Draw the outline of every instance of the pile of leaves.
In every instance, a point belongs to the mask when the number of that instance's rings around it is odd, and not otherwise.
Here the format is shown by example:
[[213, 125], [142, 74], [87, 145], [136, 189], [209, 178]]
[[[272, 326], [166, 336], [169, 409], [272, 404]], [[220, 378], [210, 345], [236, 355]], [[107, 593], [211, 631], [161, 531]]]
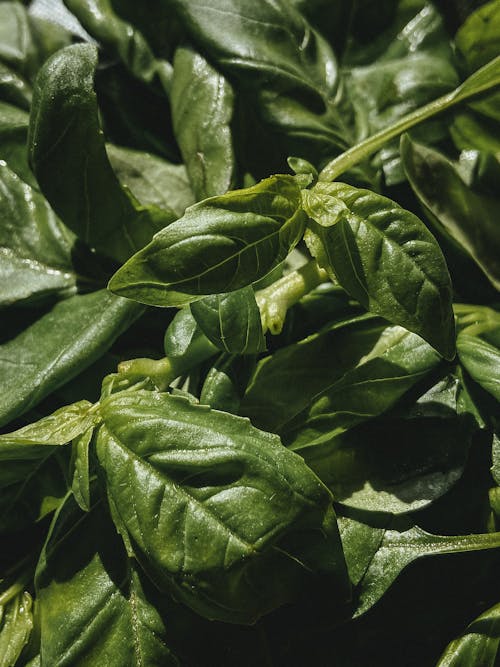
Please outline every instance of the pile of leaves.
[[276, 665], [485, 667], [499, 664], [500, 622], [500, 138], [500, 1], [464, 3], [454, 12], [426, 0], [162, 0], [152, 4], [128, 0], [0, 1], [0, 530], [0, 666], [237, 666]]

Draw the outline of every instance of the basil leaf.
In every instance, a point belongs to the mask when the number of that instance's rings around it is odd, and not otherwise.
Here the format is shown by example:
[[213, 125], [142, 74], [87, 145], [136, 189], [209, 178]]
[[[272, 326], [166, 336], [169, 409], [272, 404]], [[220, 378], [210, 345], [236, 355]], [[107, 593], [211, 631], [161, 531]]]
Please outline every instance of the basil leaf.
[[72, 479], [71, 488], [76, 501], [82, 510], [89, 511], [91, 506], [90, 487], [90, 445], [94, 429], [93, 426], [73, 439], [72, 446], [72, 460], [70, 466], [73, 472]]
[[500, 401], [500, 350], [498, 345], [494, 345], [476, 336], [461, 332], [457, 338], [457, 349], [460, 361], [474, 380], [477, 382], [498, 401]]
[[[454, 65], [453, 51], [440, 15], [432, 3], [424, 2], [403, 3], [399, 2], [387, 28], [383, 23], [370, 39], [351, 40], [343, 57], [343, 72], [346, 78], [345, 84], [355, 108], [358, 133], [357, 140], [362, 140], [390, 125], [405, 115], [456, 87], [459, 81]], [[387, 186], [404, 181], [404, 173], [400, 162], [398, 140], [386, 144], [375, 157], [376, 163], [381, 164]], [[428, 141], [436, 141], [446, 136], [446, 125], [435, 122], [416, 131]], [[358, 8], [360, 16], [354, 19], [351, 30], [357, 33], [360, 29], [359, 20], [364, 18]], [[376, 24], [377, 18], [369, 16]]]
[[458, 379], [446, 377], [417, 400], [412, 408], [391, 414], [386, 417], [363, 424], [335, 437], [327, 445], [301, 450], [308, 465], [331, 490], [337, 502], [350, 507], [371, 512], [405, 513], [426, 507], [447, 492], [461, 477], [467, 461], [472, 432], [469, 419], [457, 415], [460, 386]]
[[3, 390], [0, 399], [0, 425], [5, 424], [37, 404], [46, 396], [71, 379], [101, 356], [121, 333], [142, 313], [140, 306], [115, 297], [104, 290], [89, 294], [73, 296], [57, 304], [20, 333], [9, 338], [9, 329], [5, 333], [8, 339], [0, 345], [0, 373], [3, 383]]
[[121, 187], [108, 161], [103, 136], [99, 126], [96, 95], [93, 88], [93, 81], [97, 60], [97, 49], [89, 44], [77, 44], [61, 50], [48, 60], [38, 75], [35, 85], [28, 140], [31, 163], [43, 193], [64, 223], [81, 239], [104, 254], [122, 262], [149, 241], [155, 232], [172, 219], [153, 211], [135, 206], [131, 199]]
[[[132, 194], [142, 205], [158, 207], [164, 212], [171, 215], [170, 222], [182, 216], [187, 207], [195, 203], [195, 199], [190, 186], [185, 166], [174, 164], [148, 153], [118, 146], [111, 144], [106, 144], [106, 151], [111, 164], [122, 186], [129, 189]], [[165, 214], [165, 222], [169, 218]]]
[[[322, 571], [334, 580], [344, 581], [343, 561], [328, 491], [298, 457], [284, 448], [277, 437], [257, 430], [246, 420], [197, 405], [182, 397], [138, 391], [132, 395], [118, 394], [103, 401], [101, 410], [105, 424], [99, 429], [96, 454], [105, 473], [108, 495], [118, 527], [144, 568], [160, 586], [166, 586], [184, 603], [206, 616], [232, 622], [249, 622], [288, 599], [296, 588], [295, 582], [304, 575], [297, 563], [315, 559], [325, 550], [319, 561]], [[279, 565], [283, 577], [275, 581], [269, 576]], [[143, 494], [143, 483], [147, 478], [148, 494]], [[290, 557], [299, 548], [304, 554]], [[299, 539], [304, 530], [308, 540]], [[308, 569], [316, 567], [309, 562]]]
[[151, 83], [161, 70], [168, 79], [171, 75], [171, 66], [164, 61], [157, 61], [142, 34], [129, 23], [118, 16], [110, 0], [64, 0], [67, 7], [78, 19], [87, 32], [117, 55], [133, 75], [147, 83]]
[[[321, 199], [325, 213], [319, 217], [313, 207], [305, 208], [313, 221], [310, 225], [310, 234], [318, 239], [322, 249], [319, 259], [325, 268], [343, 287], [367, 309], [420, 335], [447, 359], [452, 359], [455, 353], [453, 313], [451, 307], [451, 282], [444, 258], [436, 240], [417, 217], [391, 200], [369, 191], [338, 183], [318, 183], [313, 193]], [[311, 251], [316, 252], [317, 241], [311, 241]]]
[[225, 77], [212, 67], [204, 57], [187, 47], [180, 47], [176, 50], [171, 94], [172, 114], [174, 130], [188, 173], [197, 200], [225, 193], [231, 186], [234, 177], [235, 161], [230, 123], [232, 119], [234, 103], [233, 89]]
[[[402, 517], [391, 519], [385, 528], [376, 524], [372, 527], [359, 521], [355, 518], [340, 517], [339, 524], [349, 571], [355, 574], [357, 581], [357, 603], [354, 613], [354, 618], [364, 614], [377, 602], [405, 568], [414, 561], [422, 557], [499, 548], [500, 544], [500, 533], [453, 536], [432, 535]], [[368, 555], [371, 548], [371, 559]]]
[[110, 280], [109, 289], [115, 293], [150, 305], [165, 306], [182, 305], [202, 295], [232, 291], [253, 283], [264, 276], [283, 260], [300, 239], [304, 228], [305, 216], [300, 208], [300, 191], [292, 176], [275, 175], [247, 189], [232, 191], [224, 195], [207, 199], [187, 209], [184, 216], [158, 233], [150, 244], [131, 258]]
[[0, 590], [0, 667], [13, 667], [18, 664], [18, 660], [25, 646], [28, 642], [33, 628], [32, 599], [29, 593], [24, 591], [19, 592], [9, 599], [7, 603], [2, 603], [2, 593]]
[[210, 341], [220, 349], [231, 354], [256, 354], [265, 350], [265, 341], [262, 328], [260, 312], [251, 286], [235, 291], [206, 297], [191, 304], [191, 311], [200, 328]]
[[[456, 34], [456, 47], [468, 73], [474, 72], [485, 65], [499, 54], [500, 46], [500, 7], [497, 1], [492, 1], [484, 4], [471, 14]], [[456, 115], [450, 128], [453, 139], [459, 148], [467, 149], [476, 148], [481, 150], [496, 151], [500, 150], [500, 143], [498, 139], [498, 125], [500, 118], [498, 107], [500, 96], [499, 92], [494, 92], [471, 102], [466, 109]]]
[[0, 531], [19, 530], [24, 526], [39, 520], [56, 508], [67, 492], [67, 487], [64, 469], [65, 462], [54, 456], [58, 449], [83, 433], [98, 420], [98, 414], [89, 402], [82, 401], [60, 409], [51, 415], [16, 431], [0, 435], [0, 460], [2, 464], [0, 472]]
[[90, 662], [113, 667], [151, 665], [179, 665], [165, 642], [166, 628], [158, 612], [148, 599], [146, 592], [148, 586], [133, 561], [128, 559], [107, 513], [101, 504], [96, 505], [87, 513], [81, 513], [72, 496], [68, 497], [55, 516], [37, 568], [35, 581], [41, 628], [41, 663], [58, 667], [67, 664], [82, 666]]
[[416, 336], [399, 327], [387, 327], [378, 320], [360, 318], [335, 325], [329, 330], [277, 351], [259, 362], [242, 403], [242, 414], [248, 415], [257, 426], [284, 434], [287, 442], [298, 448], [312, 446], [331, 439], [335, 433], [339, 433], [359, 422], [387, 411], [406, 392], [434, 368], [440, 361], [433, 349]]
[[[329, 45], [296, 9], [287, 3], [263, 0], [257, 4], [239, 0], [218, 0], [208, 5], [200, 4], [198, 0], [174, 0], [172, 4], [194, 45], [224, 73], [241, 81], [243, 88], [252, 90], [252, 102], [260, 119], [278, 133], [286, 137], [288, 154], [300, 155], [314, 161], [343, 149], [349, 145], [350, 132], [335, 104], [339, 89], [338, 65]], [[221, 20], [226, 28], [221, 31]]]
[[21, 301], [33, 301], [52, 295], [69, 295], [76, 291], [77, 278], [71, 259], [71, 255], [75, 240], [71, 232], [63, 227], [43, 197], [20, 178], [5, 165], [0, 163], [0, 213], [3, 223], [0, 229], [0, 249], [2, 284], [0, 288], [0, 307]]
[[29, 116], [23, 111], [3, 102], [0, 102], [0, 159], [6, 162], [11, 170], [15, 172], [20, 178], [34, 188], [38, 190], [38, 186], [28, 163], [28, 158], [26, 144], [27, 140]]
[[431, 220], [439, 230], [443, 230], [471, 256], [495, 287], [500, 290], [500, 236], [497, 223], [498, 197], [480, 192], [465, 183], [456, 165], [439, 152], [410, 140], [407, 135], [401, 140], [401, 152], [405, 170], [412, 187]]
[[27, 82], [13, 70], [4, 64], [0, 62], [0, 98], [6, 102], [25, 110], [29, 112], [32, 96], [32, 92], [31, 88]]
[[495, 667], [500, 645], [500, 604], [498, 604], [483, 613], [469, 625], [461, 636], [450, 643], [445, 650], [436, 667], [466, 667], [477, 664], [483, 667]]

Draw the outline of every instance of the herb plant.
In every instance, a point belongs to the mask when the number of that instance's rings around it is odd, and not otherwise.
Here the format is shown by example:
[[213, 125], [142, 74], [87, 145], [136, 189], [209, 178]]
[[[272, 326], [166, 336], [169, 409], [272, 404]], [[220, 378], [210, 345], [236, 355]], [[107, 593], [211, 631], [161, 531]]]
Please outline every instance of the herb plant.
[[485, 667], [500, 664], [500, 300], [500, 0], [461, 5], [460, 13], [427, 1], [173, 0], [147, 4], [116, 0], [52, 0], [45, 2], [0, 1], [0, 380], [0, 667], [284, 665]]

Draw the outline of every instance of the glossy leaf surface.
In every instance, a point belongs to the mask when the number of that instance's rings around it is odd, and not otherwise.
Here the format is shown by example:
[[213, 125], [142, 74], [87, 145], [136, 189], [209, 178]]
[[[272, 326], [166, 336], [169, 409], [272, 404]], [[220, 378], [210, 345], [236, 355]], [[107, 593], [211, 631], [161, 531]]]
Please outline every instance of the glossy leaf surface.
[[234, 100], [233, 90], [226, 78], [209, 64], [205, 58], [188, 47], [179, 47], [175, 55], [171, 97], [173, 122], [174, 129], [196, 198], [198, 200], [225, 193], [230, 187], [234, 176], [235, 162], [231, 129]]
[[142, 313], [142, 308], [136, 304], [117, 298], [104, 290], [85, 295], [77, 295], [58, 303], [17, 335], [6, 330], [7, 338], [0, 346], [0, 373], [3, 383], [3, 390], [0, 400], [0, 424], [4, 424], [37, 404], [43, 398], [87, 367], [105, 352], [114, 341]]
[[121, 187], [109, 163], [98, 118], [96, 97], [93, 86], [97, 55], [95, 47], [89, 44], [77, 44], [57, 52], [44, 66], [37, 77], [30, 119], [29, 144], [30, 160], [42, 191], [63, 222], [81, 239], [104, 254], [122, 262], [148, 242], [154, 233], [164, 225], [146, 210], [137, 209], [130, 198]]
[[256, 302], [253, 289], [249, 286], [233, 292], [206, 297], [191, 304], [191, 310], [196, 321], [209, 340], [221, 350], [233, 354], [255, 354], [265, 350], [265, 342], [262, 329], [260, 312]]
[[[331, 502], [328, 491], [298, 457], [285, 449], [277, 437], [257, 430], [246, 420], [197, 405], [183, 398], [139, 391], [130, 396], [118, 395], [103, 402], [101, 410], [105, 422], [98, 435], [97, 454], [105, 473], [110, 503], [119, 526], [137, 557], [156, 582], [171, 589], [187, 604], [210, 618], [248, 622], [283, 601], [273, 584], [259, 586], [259, 562], [267, 563], [267, 571], [274, 569], [268, 558], [281, 553], [273, 551], [273, 545], [295, 530], [320, 530]], [[330, 540], [327, 571], [342, 580], [342, 560], [335, 544], [335, 524], [328, 518]], [[296, 567], [285, 559], [284, 581], [291, 575], [285, 570]], [[144, 482], [149, 492], [143, 495]]]
[[311, 239], [310, 247], [322, 266], [355, 298], [369, 310], [420, 335], [448, 359], [453, 358], [455, 352], [453, 315], [451, 307], [451, 282], [445, 261], [437, 241], [415, 215], [388, 199], [367, 190], [363, 190], [339, 183], [316, 185], [313, 195], [321, 200], [321, 215], [312, 205], [307, 208], [308, 215], [317, 223], [310, 226], [311, 234], [320, 239], [321, 249], [317, 251], [317, 240]]
[[0, 214], [2, 221], [0, 232], [0, 305], [4, 306], [20, 301], [36, 300], [51, 295], [68, 295], [75, 291], [77, 278], [71, 259], [71, 253], [75, 240], [72, 234], [59, 221], [43, 197], [17, 176], [4, 164], [0, 164]]
[[104, 508], [99, 505], [86, 514], [82, 513], [70, 495], [55, 517], [37, 568], [36, 585], [42, 636], [41, 647], [41, 662], [55, 666], [72, 665], [105, 664], [111, 667], [135, 667], [150, 665], [179, 665], [167, 646], [163, 621], [146, 596], [143, 580], [134, 562], [128, 559], [117, 534]]
[[479, 192], [477, 188], [468, 186], [458, 170], [458, 166], [436, 150], [414, 142], [405, 136], [402, 141], [401, 148], [404, 166], [412, 188], [426, 211], [430, 213], [431, 220], [472, 256], [495, 287], [500, 288], [500, 232], [497, 222], [498, 198], [492, 193]]
[[149, 245], [130, 259], [111, 279], [109, 287], [114, 293], [148, 304], [160, 306], [182, 305], [206, 294], [231, 291], [250, 284], [264, 276], [285, 258], [301, 237], [305, 218], [300, 208], [300, 190], [292, 177], [277, 175], [269, 178], [252, 187], [208, 199], [188, 208], [184, 216], [157, 234]]
[[495, 667], [500, 644], [500, 605], [496, 605], [482, 614], [467, 627], [462, 636], [452, 641], [445, 650], [436, 667], [467, 667], [471, 665], [481, 665], [481, 667]]

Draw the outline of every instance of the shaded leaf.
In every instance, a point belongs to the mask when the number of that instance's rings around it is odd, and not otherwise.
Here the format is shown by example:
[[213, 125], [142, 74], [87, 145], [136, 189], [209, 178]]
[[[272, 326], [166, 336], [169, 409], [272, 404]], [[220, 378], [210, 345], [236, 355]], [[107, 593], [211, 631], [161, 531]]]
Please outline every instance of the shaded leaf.
[[175, 55], [171, 99], [174, 130], [187, 170], [197, 200], [224, 193], [230, 189], [234, 176], [235, 162], [230, 124], [232, 119], [234, 102], [232, 87], [222, 74], [213, 68], [204, 57], [187, 47], [179, 47]]
[[433, 223], [441, 231], [448, 235], [471, 256], [496, 288], [500, 290], [500, 232], [497, 222], [499, 199], [495, 195], [482, 192], [465, 182], [456, 165], [436, 150], [417, 143], [404, 136], [401, 143], [401, 150], [403, 162], [410, 184]]
[[158, 210], [150, 211], [146, 208], [137, 207], [121, 186], [107, 158], [103, 136], [99, 126], [96, 95], [93, 86], [94, 74], [97, 63], [97, 49], [91, 44], [77, 44], [61, 50], [48, 60], [38, 75], [35, 85], [28, 140], [30, 160], [42, 191], [63, 222], [81, 239], [104, 254], [122, 262], [149, 241], [155, 232], [172, 219], [167, 215], [165, 221]]

